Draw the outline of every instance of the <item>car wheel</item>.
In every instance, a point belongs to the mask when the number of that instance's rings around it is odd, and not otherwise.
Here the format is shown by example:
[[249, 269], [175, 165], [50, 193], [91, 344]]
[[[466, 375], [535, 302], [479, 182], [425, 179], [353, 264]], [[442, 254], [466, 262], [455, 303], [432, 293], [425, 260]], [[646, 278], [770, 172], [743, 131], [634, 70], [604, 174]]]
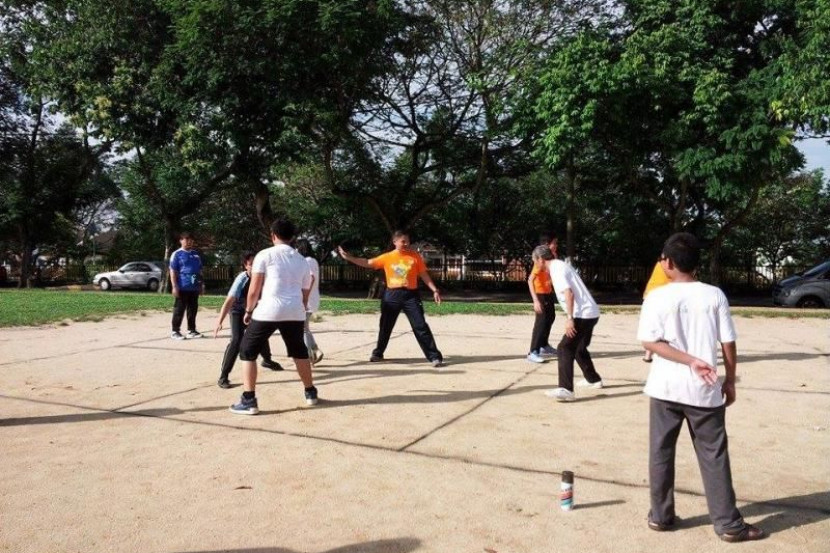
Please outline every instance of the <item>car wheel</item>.
[[106, 291], [107, 291], [111, 289], [111, 284], [109, 280], [107, 279], [101, 279], [99, 283], [101, 290]]
[[821, 308], [825, 306], [821, 299], [815, 296], [807, 296], [802, 298], [797, 302], [797, 306], [801, 308]]
[[156, 279], [150, 279], [147, 284], [147, 287], [149, 290], [154, 292], [158, 290], [159, 286], [159, 281]]

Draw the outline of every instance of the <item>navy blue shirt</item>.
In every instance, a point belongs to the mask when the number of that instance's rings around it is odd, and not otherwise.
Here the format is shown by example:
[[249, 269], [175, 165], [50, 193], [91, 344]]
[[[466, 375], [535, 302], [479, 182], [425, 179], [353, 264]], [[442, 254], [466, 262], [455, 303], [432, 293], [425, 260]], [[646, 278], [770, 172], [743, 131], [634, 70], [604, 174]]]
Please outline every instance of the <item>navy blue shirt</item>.
[[177, 285], [180, 290], [189, 292], [196, 291], [201, 291], [202, 281], [201, 275], [202, 263], [200, 255], [197, 250], [185, 250], [181, 248], [171, 254], [170, 265], [170, 269], [177, 272]]

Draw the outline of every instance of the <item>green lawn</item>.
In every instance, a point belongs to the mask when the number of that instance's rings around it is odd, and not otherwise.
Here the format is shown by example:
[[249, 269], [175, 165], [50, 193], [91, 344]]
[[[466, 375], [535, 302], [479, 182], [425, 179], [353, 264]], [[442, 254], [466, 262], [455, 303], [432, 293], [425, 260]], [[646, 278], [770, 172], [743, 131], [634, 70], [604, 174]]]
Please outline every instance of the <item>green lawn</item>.
[[[37, 325], [71, 320], [76, 321], [101, 320], [108, 315], [171, 310], [173, 301], [171, 296], [151, 293], [109, 292], [91, 292], [2, 289], [0, 293], [0, 327]], [[428, 315], [470, 314], [491, 315], [532, 314], [531, 303], [444, 302], [438, 306], [431, 301], [424, 301], [425, 308]], [[373, 300], [322, 298], [321, 310], [335, 315], [379, 312], [379, 301]], [[735, 315], [751, 317], [830, 318], [830, 310], [793, 310], [766, 308], [737, 308], [732, 310]], [[218, 309], [224, 301], [224, 296], [207, 295], [200, 298], [200, 307]], [[635, 313], [639, 311], [639, 306], [602, 306], [603, 313]]]

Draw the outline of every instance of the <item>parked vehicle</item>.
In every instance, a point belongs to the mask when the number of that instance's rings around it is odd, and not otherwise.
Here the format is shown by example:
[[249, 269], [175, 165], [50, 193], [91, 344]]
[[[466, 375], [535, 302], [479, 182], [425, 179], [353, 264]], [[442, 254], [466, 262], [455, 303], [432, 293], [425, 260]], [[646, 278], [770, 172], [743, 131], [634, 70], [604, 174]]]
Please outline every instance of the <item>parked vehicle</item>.
[[830, 307], [830, 259], [802, 273], [786, 278], [775, 284], [773, 291], [773, 303], [776, 305], [812, 308]]
[[93, 284], [99, 286], [104, 292], [113, 288], [125, 288], [148, 289], [152, 291], [158, 290], [162, 275], [162, 268], [156, 263], [144, 261], [131, 262], [124, 265], [116, 271], [107, 272], [96, 274], [93, 279]]

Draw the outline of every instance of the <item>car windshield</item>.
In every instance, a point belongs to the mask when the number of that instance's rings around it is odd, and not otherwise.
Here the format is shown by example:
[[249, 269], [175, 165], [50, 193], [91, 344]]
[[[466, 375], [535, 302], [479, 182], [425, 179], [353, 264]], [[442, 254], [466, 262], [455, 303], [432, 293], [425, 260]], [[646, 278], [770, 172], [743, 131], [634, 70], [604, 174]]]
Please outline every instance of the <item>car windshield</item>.
[[808, 278], [818, 276], [829, 270], [830, 270], [830, 261], [827, 261], [803, 273], [802, 277]]

